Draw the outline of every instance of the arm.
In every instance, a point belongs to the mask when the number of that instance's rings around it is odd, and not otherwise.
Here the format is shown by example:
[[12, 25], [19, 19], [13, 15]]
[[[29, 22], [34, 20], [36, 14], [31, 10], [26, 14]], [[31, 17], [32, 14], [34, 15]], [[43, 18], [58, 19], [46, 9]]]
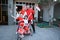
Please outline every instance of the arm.
[[26, 11], [23, 16], [23, 19], [25, 15], [27, 15]]
[[28, 20], [29, 18], [32, 14], [31, 12], [29, 16], [28, 15]]
[[16, 19], [16, 16], [15, 18], [12, 14], [11, 17], [14, 17], [12, 18]]
[[10, 16], [13, 17], [15, 19], [17, 19], [20, 15], [17, 13], [16, 17], [12, 15]]
[[39, 12], [40, 10], [40, 9], [37, 5], [36, 8]]

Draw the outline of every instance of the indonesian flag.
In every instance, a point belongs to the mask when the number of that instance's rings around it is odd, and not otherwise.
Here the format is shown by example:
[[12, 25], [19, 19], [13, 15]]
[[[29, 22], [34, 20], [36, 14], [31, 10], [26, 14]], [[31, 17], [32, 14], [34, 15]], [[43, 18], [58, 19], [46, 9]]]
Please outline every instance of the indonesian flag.
[[38, 5], [37, 7], [36, 5], [36, 9], [39, 11], [41, 11]]

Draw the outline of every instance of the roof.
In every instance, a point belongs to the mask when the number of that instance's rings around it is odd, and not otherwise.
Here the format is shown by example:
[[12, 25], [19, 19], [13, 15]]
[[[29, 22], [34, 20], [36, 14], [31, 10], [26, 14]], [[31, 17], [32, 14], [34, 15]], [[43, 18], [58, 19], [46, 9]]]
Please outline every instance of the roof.
[[38, 3], [38, 0], [15, 0], [15, 2], [23, 2], [34, 3]]

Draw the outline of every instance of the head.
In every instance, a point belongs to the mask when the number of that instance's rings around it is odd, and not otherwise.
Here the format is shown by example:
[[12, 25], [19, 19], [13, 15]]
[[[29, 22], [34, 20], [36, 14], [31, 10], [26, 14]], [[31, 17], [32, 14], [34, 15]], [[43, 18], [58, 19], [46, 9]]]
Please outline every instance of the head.
[[24, 10], [26, 10], [26, 5], [23, 5], [22, 8]]
[[34, 9], [34, 7], [32, 6], [29, 8]]
[[26, 6], [28, 10], [30, 7], [29, 5]]
[[25, 14], [24, 19], [27, 19], [29, 17], [26, 15]]

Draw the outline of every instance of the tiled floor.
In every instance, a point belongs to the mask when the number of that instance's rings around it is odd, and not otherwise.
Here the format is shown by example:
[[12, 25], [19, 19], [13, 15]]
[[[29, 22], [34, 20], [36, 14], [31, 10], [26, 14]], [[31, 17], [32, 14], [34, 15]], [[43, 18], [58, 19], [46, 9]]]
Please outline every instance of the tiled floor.
[[[27, 36], [24, 38], [22, 39], [25, 40], [60, 40], [60, 28], [40, 28], [36, 26], [35, 29], [36, 27], [36, 33], [31, 36]], [[10, 26], [5, 25], [4, 26], [0, 26], [0, 40], [16, 40], [16, 30], [17, 26], [15, 25], [8, 25]]]

